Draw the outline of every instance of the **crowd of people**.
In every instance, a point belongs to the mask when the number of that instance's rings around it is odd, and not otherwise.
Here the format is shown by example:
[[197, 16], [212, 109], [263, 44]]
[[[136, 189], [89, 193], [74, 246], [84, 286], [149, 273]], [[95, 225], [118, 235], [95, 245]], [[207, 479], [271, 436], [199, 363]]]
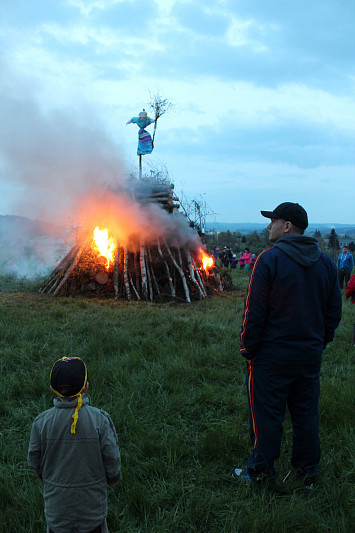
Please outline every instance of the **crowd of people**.
[[232, 251], [230, 246], [225, 246], [220, 251], [219, 247], [215, 246], [213, 250], [213, 256], [216, 265], [219, 260], [219, 266], [226, 268], [237, 269], [239, 264], [239, 269], [245, 269], [245, 271], [251, 271], [256, 259], [256, 254], [250, 252], [249, 248], [246, 247], [244, 250], [239, 252], [239, 257], [237, 257], [237, 254]]

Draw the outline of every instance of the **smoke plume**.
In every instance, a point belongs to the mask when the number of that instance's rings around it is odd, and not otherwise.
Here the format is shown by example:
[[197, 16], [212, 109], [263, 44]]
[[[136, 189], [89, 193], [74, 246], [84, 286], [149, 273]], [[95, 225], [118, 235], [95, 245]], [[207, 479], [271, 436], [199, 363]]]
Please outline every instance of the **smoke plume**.
[[0, 117], [2, 128], [0, 143], [1, 182], [15, 186], [19, 192], [16, 203], [12, 207], [12, 212], [31, 218], [60, 223], [69, 215], [68, 208], [93, 186], [104, 183], [114, 186], [124, 181], [125, 169], [118, 148], [108, 136], [92, 109], [75, 109], [46, 111], [40, 108], [32, 89], [13, 75], [3, 65], [0, 88]]
[[[131, 234], [137, 234], [145, 240], [153, 240], [158, 237], [166, 237], [172, 245], [198, 247], [200, 241], [192, 232], [183, 216], [171, 216], [155, 205], [140, 206], [125, 192], [127, 171], [119, 148], [109, 137], [93, 110], [86, 108], [47, 111], [39, 104], [33, 86], [18, 78], [4, 65], [0, 65], [0, 118], [2, 126], [0, 141], [0, 185], [4, 191], [14, 190], [17, 198], [11, 206], [11, 213], [34, 220], [65, 226], [69, 220], [88, 231], [100, 224], [108, 228], [118, 241], [125, 242]], [[6, 246], [16, 248], [15, 236], [7, 235]], [[31, 262], [25, 274], [38, 271]], [[31, 242], [33, 248], [39, 243]]]
[[119, 243], [124, 244], [128, 242], [130, 236], [135, 235], [147, 242], [151, 242], [159, 238], [165, 239], [173, 246], [194, 249], [198, 248], [201, 244], [199, 237], [189, 226], [186, 218], [182, 214], [176, 215], [170, 215], [156, 204], [151, 203], [143, 206], [136, 202], [123, 191], [117, 192], [112, 192], [101, 187], [90, 191], [81, 199], [77, 207], [75, 218], [85, 230], [92, 232], [95, 226], [107, 227], [111, 236]]

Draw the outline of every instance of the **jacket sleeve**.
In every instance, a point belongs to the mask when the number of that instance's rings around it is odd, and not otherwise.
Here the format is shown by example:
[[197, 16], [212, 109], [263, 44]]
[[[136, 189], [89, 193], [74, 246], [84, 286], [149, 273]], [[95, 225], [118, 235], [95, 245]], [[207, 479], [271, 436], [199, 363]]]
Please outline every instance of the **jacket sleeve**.
[[353, 275], [350, 279], [347, 285], [345, 294], [346, 298], [350, 298], [354, 293], [355, 295], [355, 275]]
[[325, 317], [324, 341], [323, 343], [324, 349], [327, 344], [333, 340], [335, 331], [337, 327], [340, 322], [342, 315], [342, 298], [337, 276], [335, 269], [334, 268], [334, 273], [332, 287], [328, 300], [327, 305]]
[[40, 464], [41, 466], [41, 444], [40, 433], [37, 424], [35, 420], [32, 426], [28, 452], [27, 462], [30, 468], [34, 469], [38, 477], [42, 478]]
[[105, 411], [101, 410], [101, 412], [104, 416], [104, 425], [101, 433], [101, 437], [100, 441], [102, 458], [106, 476], [107, 482], [111, 484], [115, 484], [122, 479], [121, 468], [121, 461], [118, 443], [117, 433], [113, 423], [109, 415]]
[[264, 252], [258, 256], [252, 272], [250, 276], [247, 292], [245, 299], [242, 325], [240, 333], [240, 354], [249, 360], [256, 356], [258, 346], [260, 343], [267, 315], [269, 301], [270, 283], [270, 269], [263, 258]]

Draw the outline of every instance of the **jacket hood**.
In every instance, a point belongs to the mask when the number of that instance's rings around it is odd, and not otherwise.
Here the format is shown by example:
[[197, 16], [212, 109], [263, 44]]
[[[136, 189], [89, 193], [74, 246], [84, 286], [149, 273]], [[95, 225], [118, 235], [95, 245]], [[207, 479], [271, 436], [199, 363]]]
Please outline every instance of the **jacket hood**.
[[312, 237], [308, 237], [303, 235], [289, 235], [291, 236], [283, 237], [276, 242], [275, 246], [281, 250], [294, 261], [302, 266], [309, 268], [315, 264], [319, 260], [321, 253], [317, 239]]

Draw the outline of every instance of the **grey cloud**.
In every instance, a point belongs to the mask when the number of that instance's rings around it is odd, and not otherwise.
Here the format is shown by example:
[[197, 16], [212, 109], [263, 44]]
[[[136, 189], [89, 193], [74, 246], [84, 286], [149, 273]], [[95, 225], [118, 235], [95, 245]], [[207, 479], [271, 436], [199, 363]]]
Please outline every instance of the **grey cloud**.
[[179, 3], [174, 5], [172, 11], [172, 15], [177, 19], [178, 24], [193, 31], [196, 35], [212, 36], [224, 34], [228, 27], [228, 15], [225, 13], [209, 11], [204, 9], [207, 5], [203, 3], [199, 4], [183, 4]]
[[248, 161], [291, 164], [301, 168], [313, 168], [323, 165], [355, 165], [355, 154], [353, 148], [355, 141], [355, 134], [337, 129], [330, 125], [328, 129], [321, 125], [304, 123], [299, 121], [283, 119], [276, 124], [265, 125], [257, 124], [251, 127], [236, 125], [230, 128], [222, 127], [210, 128], [200, 127], [197, 131], [186, 129], [173, 132], [179, 136], [179, 143], [174, 143], [172, 138], [168, 135], [160, 141], [160, 150], [167, 154], [174, 145], [174, 153], [186, 158], [187, 164], [190, 155], [207, 157], [213, 160], [243, 162]]
[[[207, 14], [195, 3], [178, 4], [173, 11], [180, 24], [188, 30], [184, 33], [172, 32], [164, 36], [165, 51], [150, 57], [151, 72], [185, 78], [192, 75], [213, 75], [225, 80], [242, 80], [273, 87], [286, 82], [309, 82], [316, 86], [326, 88], [340, 92], [351, 84], [351, 75], [355, 75], [353, 52], [355, 48], [355, 10], [351, 10], [343, 2], [339, 9], [335, 3], [316, 0], [312, 3], [300, 2], [276, 2], [263, 4], [246, 2], [231, 3], [229, 13], [242, 20], [251, 22], [247, 30], [248, 42], [242, 46], [230, 46], [225, 39], [219, 38], [228, 16], [228, 11], [223, 15], [218, 15], [214, 18]], [[178, 49], [179, 53], [173, 53]]]
[[104, 10], [99, 10], [95, 11], [95, 25], [101, 24], [105, 27], [108, 23], [114, 29], [119, 29], [120, 32], [124, 32], [127, 36], [134, 35], [141, 37], [145, 37], [149, 40], [152, 29], [151, 25], [158, 15], [158, 8], [156, 3], [152, 0], [145, 0], [143, 4], [141, 0], [136, 0], [128, 2], [120, 2], [110, 6]]
[[50, 22], [59, 22], [66, 19], [67, 15], [67, 7], [64, 2], [37, 2], [35, 1], [29, 2], [25, 0], [14, 2], [10, 0], [2, 0], [0, 4], [0, 27], [6, 20], [6, 26], [13, 26], [23, 28], [30, 28], [32, 29], [43, 23]]
[[330, 0], [300, 0], [296, 2], [285, 2], [281, 0], [270, 2], [250, 2], [246, 0], [241, 0], [237, 2], [229, 2], [229, 9], [237, 15], [243, 18], [255, 20], [261, 25], [269, 29], [264, 37], [274, 52], [281, 45], [293, 57], [307, 57], [315, 62], [321, 61], [334, 62], [341, 65], [347, 64], [352, 70], [354, 69], [353, 56], [355, 41], [355, 12], [353, 4], [345, 0], [334, 2]]
[[150, 66], [149, 70], [151, 75], [159, 75], [163, 74], [181, 79], [190, 79], [197, 76], [214, 76], [227, 82], [242, 81], [253, 83], [260, 86], [276, 87], [282, 83], [309, 83], [317, 87], [341, 93], [349, 88], [352, 82], [350, 77], [353, 67], [346, 68], [342, 65], [331, 61], [327, 61], [326, 56], [320, 57], [294, 50], [281, 41], [271, 51], [261, 52], [245, 47], [231, 47], [225, 43], [207, 39], [203, 40], [186, 40], [178, 55], [172, 53], [182, 40], [181, 36], [172, 35], [167, 37], [165, 44], [168, 52], [152, 54], [149, 62]]

